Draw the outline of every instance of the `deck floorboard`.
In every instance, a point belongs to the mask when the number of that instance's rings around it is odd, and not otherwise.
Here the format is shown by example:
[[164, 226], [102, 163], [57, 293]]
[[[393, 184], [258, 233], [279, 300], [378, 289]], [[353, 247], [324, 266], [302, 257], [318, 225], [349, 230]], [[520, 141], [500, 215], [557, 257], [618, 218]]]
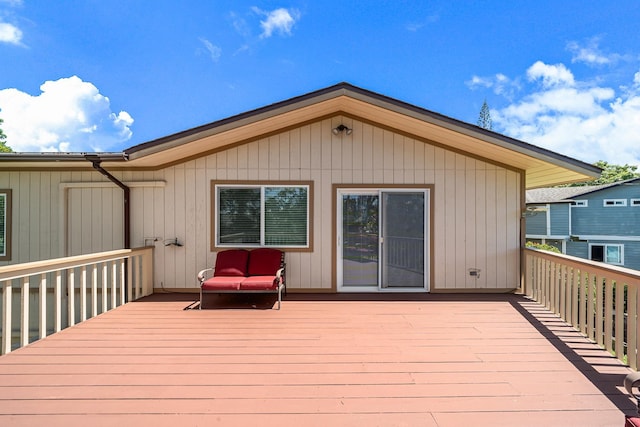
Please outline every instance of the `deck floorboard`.
[[162, 426], [218, 425], [223, 426], [466, 426], [621, 426], [636, 407], [620, 386], [628, 369], [537, 304], [517, 295], [369, 295], [355, 296], [291, 295], [284, 299], [282, 310], [269, 310], [274, 301], [264, 297], [210, 299], [207, 310], [198, 310], [192, 294], [158, 294], [126, 305], [0, 357], [0, 426], [121, 426], [125, 425]]

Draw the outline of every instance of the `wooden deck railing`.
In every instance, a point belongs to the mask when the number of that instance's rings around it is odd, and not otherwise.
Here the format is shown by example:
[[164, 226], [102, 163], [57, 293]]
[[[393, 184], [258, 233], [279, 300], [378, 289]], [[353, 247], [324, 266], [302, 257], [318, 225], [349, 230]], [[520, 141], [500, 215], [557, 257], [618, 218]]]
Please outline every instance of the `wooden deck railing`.
[[0, 311], [2, 321], [0, 354], [5, 354], [31, 342], [100, 314], [125, 303], [153, 293], [153, 247], [137, 249], [120, 250], [42, 261], [0, 267], [0, 289], [2, 293], [2, 304]]
[[607, 350], [636, 371], [640, 365], [640, 355], [637, 348], [640, 329], [638, 312], [640, 303], [640, 271], [613, 266], [580, 258], [532, 249], [525, 249], [525, 294], [546, 307], [589, 338]]

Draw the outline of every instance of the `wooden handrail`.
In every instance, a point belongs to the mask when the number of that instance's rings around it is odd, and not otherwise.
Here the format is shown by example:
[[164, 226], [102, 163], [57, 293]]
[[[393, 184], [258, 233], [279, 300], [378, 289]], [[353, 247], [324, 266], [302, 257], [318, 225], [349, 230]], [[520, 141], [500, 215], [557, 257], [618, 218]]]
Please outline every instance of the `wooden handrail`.
[[[1, 318], [3, 331], [1, 339], [0, 354], [5, 354], [32, 341], [30, 330], [37, 326], [38, 338], [43, 338], [51, 332], [57, 332], [76, 323], [76, 318], [80, 322], [130, 301], [149, 295], [153, 292], [153, 246], [143, 248], [118, 250], [0, 267], [0, 290], [2, 294]], [[37, 310], [30, 310], [30, 300], [33, 294], [37, 294]], [[19, 325], [19, 336], [19, 340], [14, 339], [14, 332], [18, 332], [12, 325]], [[12, 311], [15, 306], [19, 307], [19, 314]], [[66, 313], [66, 322], [63, 321], [63, 313]]]

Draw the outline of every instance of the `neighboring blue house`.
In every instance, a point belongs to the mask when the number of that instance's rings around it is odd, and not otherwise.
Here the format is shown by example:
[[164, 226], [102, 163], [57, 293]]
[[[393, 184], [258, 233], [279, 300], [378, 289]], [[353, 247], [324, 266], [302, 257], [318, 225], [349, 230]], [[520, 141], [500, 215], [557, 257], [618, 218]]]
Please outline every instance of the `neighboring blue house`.
[[557, 247], [565, 254], [640, 270], [640, 178], [608, 184], [593, 186], [531, 189], [526, 192], [526, 239], [533, 242], [544, 243]]

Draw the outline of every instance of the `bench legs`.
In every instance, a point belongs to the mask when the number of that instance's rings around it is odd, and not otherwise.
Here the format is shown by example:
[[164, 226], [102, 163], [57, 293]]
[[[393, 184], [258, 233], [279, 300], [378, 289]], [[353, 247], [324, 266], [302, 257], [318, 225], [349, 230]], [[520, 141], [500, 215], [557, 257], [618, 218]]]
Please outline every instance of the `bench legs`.
[[[278, 288], [277, 293], [277, 310], [281, 310], [282, 293], [285, 286], [281, 284]], [[204, 293], [201, 287], [199, 294], [200, 292], [200, 297], [199, 310], [203, 309]], [[217, 292], [220, 293], [235, 293], [240, 294], [244, 292], [240, 291], [238, 292]], [[206, 292], [209, 293], [217, 293], [214, 291], [212, 292]]]

